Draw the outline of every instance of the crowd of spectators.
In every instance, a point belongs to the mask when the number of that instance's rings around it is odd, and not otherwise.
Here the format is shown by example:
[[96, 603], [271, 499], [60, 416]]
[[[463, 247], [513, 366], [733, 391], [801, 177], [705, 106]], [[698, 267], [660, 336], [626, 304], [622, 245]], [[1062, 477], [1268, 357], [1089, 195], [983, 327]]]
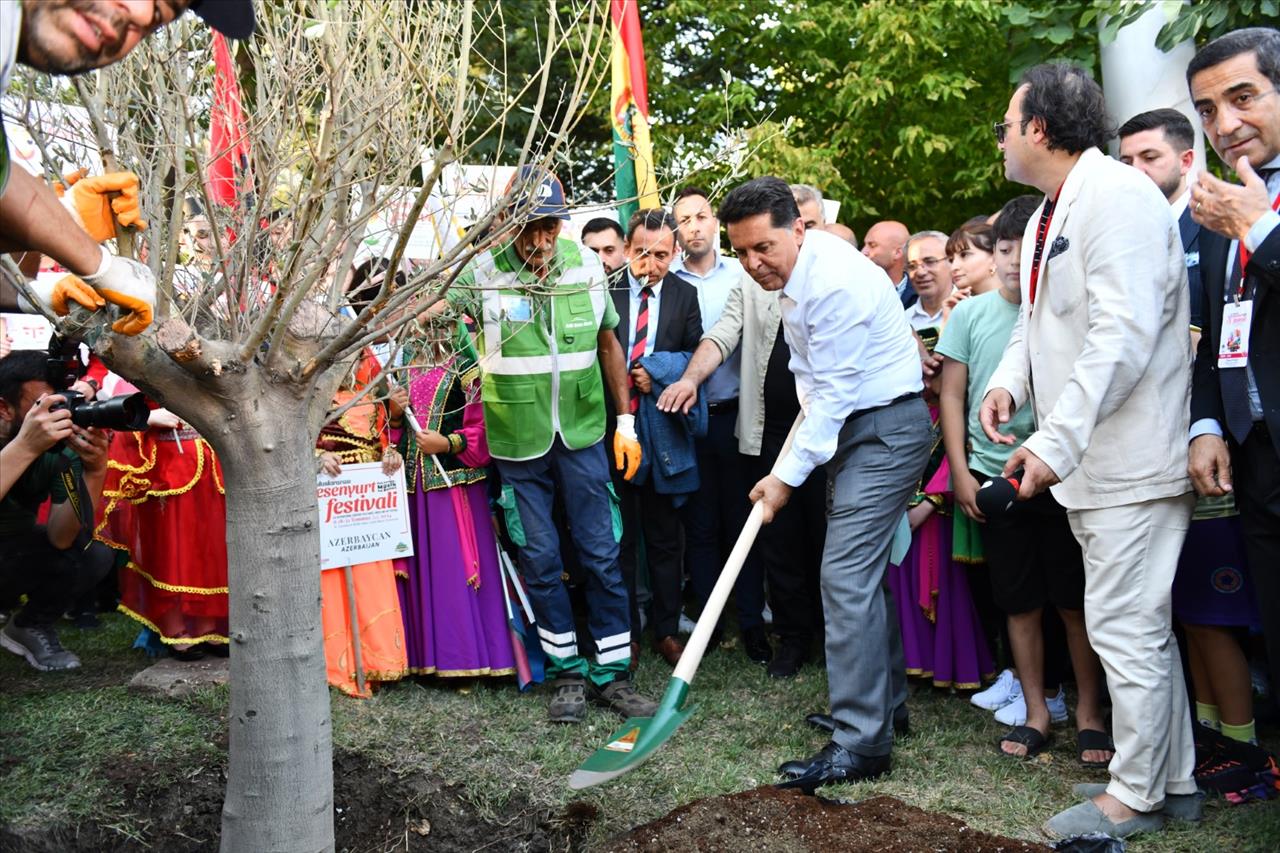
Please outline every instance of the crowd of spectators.
[[[574, 724], [592, 701], [631, 718], [657, 709], [631, 682], [637, 665], [676, 666], [685, 653], [681, 636], [702, 610], [754, 502], [763, 503], [765, 524], [733, 587], [734, 610], [715, 628], [713, 651], [744, 655], [780, 680], [824, 659], [831, 703], [805, 719], [831, 739], [817, 754], [781, 765], [783, 783], [805, 789], [889, 773], [895, 741], [909, 735], [908, 677], [959, 693], [1007, 727], [996, 746], [1011, 761], [1037, 756], [1072, 716], [1079, 764], [1109, 771], [1109, 782], [1076, 786], [1082, 802], [1050, 819], [1047, 831], [1065, 837], [1099, 829], [1120, 837], [1200, 815], [1200, 788], [1242, 799], [1275, 795], [1280, 769], [1257, 741], [1255, 693], [1274, 714], [1271, 687], [1280, 686], [1280, 357], [1273, 295], [1280, 266], [1280, 32], [1249, 28], [1212, 41], [1190, 63], [1187, 85], [1208, 141], [1239, 184], [1193, 172], [1195, 130], [1183, 113], [1164, 107], [1109, 126], [1100, 87], [1070, 64], [1039, 65], [1025, 73], [994, 131], [1008, 178], [1035, 191], [959, 223], [876, 221], [859, 252], [854, 231], [829, 219], [820, 188], [765, 176], [717, 196], [700, 186], [678, 187], [669, 206], [588, 222], [578, 243], [561, 235], [570, 212], [562, 183], [546, 169], [523, 167], [529, 219], [463, 270], [443, 301], [423, 310], [396, 348], [369, 349], [351, 366], [316, 446], [317, 473], [336, 477], [345, 465], [374, 462], [407, 480], [416, 556], [324, 571], [322, 614], [329, 681], [354, 697], [407, 675], [529, 677], [530, 654], [547, 685], [549, 719]], [[70, 386], [42, 352], [10, 351], [0, 356], [0, 600], [0, 645], [44, 672], [81, 666], [55, 628], [63, 616], [90, 627], [103, 601], [141, 623], [140, 645], [185, 660], [228, 653], [225, 488], [214, 449], [176, 415], [150, 403], [145, 430], [114, 432], [73, 424], [66, 389], [106, 398], [134, 390], [93, 359]], [[41, 297], [101, 307], [108, 292], [137, 332], [151, 319], [145, 275], [125, 260], [76, 244], [58, 259], [58, 242], [20, 228], [14, 235], [78, 272]], [[189, 201], [182, 247], [192, 289], [216, 267], [208, 217]], [[351, 272], [350, 303], [394, 274], [371, 260]], [[528, 600], [528, 647], [511, 643], [512, 596]], [[23, 177], [5, 193], [36, 194]], [[1118, 160], [1100, 149], [1118, 135]]]

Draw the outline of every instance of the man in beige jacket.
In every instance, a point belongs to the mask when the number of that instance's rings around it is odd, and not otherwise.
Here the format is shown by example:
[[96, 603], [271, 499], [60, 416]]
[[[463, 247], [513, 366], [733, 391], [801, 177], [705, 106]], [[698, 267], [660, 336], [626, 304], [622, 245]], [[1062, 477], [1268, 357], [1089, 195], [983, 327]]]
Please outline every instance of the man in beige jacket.
[[[688, 411], [706, 379], [740, 347], [741, 351], [739, 402], [735, 432], [751, 483], [767, 475], [776, 461], [800, 406], [789, 364], [790, 352], [782, 334], [781, 311], [777, 295], [761, 289], [744, 271], [741, 283], [730, 292], [719, 320], [706, 331], [681, 380], [668, 386], [657, 403], [661, 411]], [[820, 467], [799, 487], [790, 502], [758, 536], [755, 547], [768, 582], [769, 603], [780, 644], [768, 666], [768, 674], [776, 678], [793, 678], [812, 655], [812, 642], [823, 621], [818, 580], [825, 538], [827, 477]]]
[[1023, 467], [1018, 497], [1025, 500], [1048, 487], [1064, 507], [1083, 552], [1086, 578], [1085, 617], [1088, 635], [1105, 668], [1113, 702], [1114, 754], [1109, 785], [1076, 786], [1086, 801], [1049, 819], [1045, 832], [1062, 837], [1100, 830], [1117, 837], [1161, 828], [1166, 817], [1199, 818], [1199, 802], [1193, 777], [1194, 750], [1177, 643], [1171, 631], [1171, 584], [1194, 502], [1186, 468], [1190, 364], [1185, 268], [1178, 228], [1161, 193], [1143, 174], [1107, 157], [1098, 149], [1111, 135], [1101, 89], [1078, 67], [1054, 63], [1027, 71], [996, 131], [1009, 179], [1041, 189], [1047, 198], [1028, 225], [1022, 247], [1022, 311], [1003, 358], [987, 387], [980, 415], [991, 440], [1011, 443], [998, 429], [1020, 405], [1032, 404], [1038, 429], [1010, 458], [1005, 475]]

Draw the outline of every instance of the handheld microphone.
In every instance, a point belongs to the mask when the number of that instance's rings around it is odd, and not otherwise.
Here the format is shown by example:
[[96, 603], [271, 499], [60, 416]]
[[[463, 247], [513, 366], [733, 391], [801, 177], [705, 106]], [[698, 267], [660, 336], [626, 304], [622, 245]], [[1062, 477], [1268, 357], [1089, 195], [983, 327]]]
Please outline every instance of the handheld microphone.
[[1000, 515], [1008, 511], [1014, 504], [1024, 472], [1024, 468], [1017, 468], [1009, 478], [1001, 477], [995, 477], [981, 485], [976, 495], [976, 504], [985, 516]]

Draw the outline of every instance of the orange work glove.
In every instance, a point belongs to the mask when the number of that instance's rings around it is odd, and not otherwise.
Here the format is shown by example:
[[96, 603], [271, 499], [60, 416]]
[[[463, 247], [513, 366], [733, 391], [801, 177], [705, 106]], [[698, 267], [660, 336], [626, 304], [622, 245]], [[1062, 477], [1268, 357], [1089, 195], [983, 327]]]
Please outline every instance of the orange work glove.
[[[145, 229], [147, 224], [141, 217], [139, 203], [139, 182], [137, 176], [130, 172], [117, 172], [96, 176], [76, 179], [62, 198], [62, 202], [77, 223], [99, 243], [115, 237], [115, 222], [117, 218], [121, 226]], [[65, 177], [71, 178], [76, 172]], [[112, 197], [112, 193], [120, 194]]]
[[[106, 304], [104, 299], [91, 287], [75, 275], [66, 275], [56, 280], [48, 276], [31, 281], [29, 285], [41, 302], [61, 317], [69, 313], [68, 301], [75, 302], [92, 311], [101, 308]], [[20, 307], [29, 313], [35, 313], [24, 300], [20, 300]]]
[[126, 313], [112, 324], [113, 331], [126, 335], [137, 335], [149, 326], [152, 320], [156, 289], [154, 276], [148, 267], [131, 259], [115, 256], [103, 247], [103, 260], [96, 274], [84, 277], [84, 281], [89, 284], [108, 302], [124, 309]]
[[64, 197], [66, 190], [88, 174], [88, 169], [82, 168], [64, 174], [60, 180], [53, 181], [52, 186], [55, 193], [60, 199]]
[[630, 481], [638, 471], [642, 457], [642, 452], [635, 428], [635, 416], [631, 414], [617, 415], [617, 424], [613, 443], [616, 469], [623, 472], [624, 479]]

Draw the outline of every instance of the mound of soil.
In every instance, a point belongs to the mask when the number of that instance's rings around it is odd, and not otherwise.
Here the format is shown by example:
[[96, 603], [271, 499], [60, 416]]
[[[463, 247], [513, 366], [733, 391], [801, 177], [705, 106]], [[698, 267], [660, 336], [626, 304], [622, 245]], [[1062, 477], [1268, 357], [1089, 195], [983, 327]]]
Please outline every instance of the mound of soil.
[[[462, 788], [422, 774], [396, 776], [355, 753], [334, 753], [336, 849], [350, 853], [441, 850], [583, 851], [589, 826], [598, 817], [595, 807], [582, 803], [572, 803], [563, 814], [531, 807], [526, 800], [514, 796], [498, 819], [486, 819], [463, 797]], [[217, 850], [225, 779], [225, 767], [181, 767], [125, 762], [101, 770], [124, 801], [120, 815], [68, 826], [17, 828], [0, 827], [0, 850], [27, 853], [100, 853], [149, 850], [170, 853], [203, 853]]]
[[611, 853], [672, 853], [676, 851], [753, 851], [757, 853], [801, 853], [805, 851], [845, 851], [855, 853], [913, 853], [917, 851], [956, 851], [960, 853], [996, 853], [1000, 851], [1050, 851], [1047, 846], [975, 831], [957, 819], [912, 807], [892, 797], [880, 796], [851, 805], [766, 786], [739, 793], [700, 800], [681, 807], [659, 820], [640, 826], [603, 848]]

